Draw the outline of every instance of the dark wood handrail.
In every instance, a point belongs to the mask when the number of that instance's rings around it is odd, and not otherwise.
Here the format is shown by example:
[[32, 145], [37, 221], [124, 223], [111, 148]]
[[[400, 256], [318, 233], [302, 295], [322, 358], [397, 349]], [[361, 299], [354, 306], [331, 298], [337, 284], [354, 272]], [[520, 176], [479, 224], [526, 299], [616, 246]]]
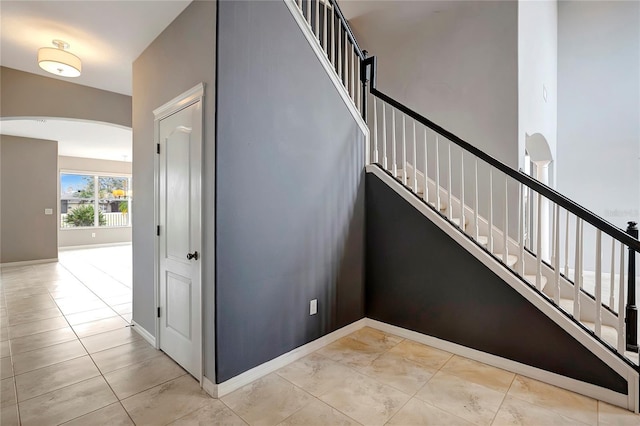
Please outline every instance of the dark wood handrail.
[[[361, 60], [365, 60], [365, 55], [362, 50], [359, 46], [351, 28], [347, 20], [344, 16], [336, 0], [328, 0], [345, 29], [346, 33], [356, 52]], [[322, 1], [320, 0], [313, 0], [316, 1]]]
[[361, 77], [365, 83], [369, 81], [371, 94], [378, 98], [462, 148], [497, 169], [558, 205], [636, 251], [640, 253], [640, 241], [619, 228], [549, 187], [525, 174], [512, 168], [462, 139], [423, 116], [378, 90], [376, 86], [376, 57], [368, 57], [363, 62]]

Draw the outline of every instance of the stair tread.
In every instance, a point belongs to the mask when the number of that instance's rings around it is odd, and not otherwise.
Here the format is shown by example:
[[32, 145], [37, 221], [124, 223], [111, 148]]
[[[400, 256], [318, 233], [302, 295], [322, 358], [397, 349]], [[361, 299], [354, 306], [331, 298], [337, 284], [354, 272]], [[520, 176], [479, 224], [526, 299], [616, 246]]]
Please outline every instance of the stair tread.
[[[518, 257], [514, 255], [508, 254], [507, 257], [507, 263], [506, 261], [507, 266], [512, 267], [513, 267], [518, 260]], [[495, 256], [502, 260], [503, 258], [503, 253], [494, 253]]]
[[571, 313], [572, 311], [573, 313], [573, 305], [574, 303], [572, 299], [561, 298], [560, 301], [560, 307], [564, 310]]
[[478, 236], [478, 240], [477, 241], [482, 245], [487, 246], [488, 244], [488, 236], [484, 236], [480, 235], [482, 236]]
[[[617, 343], [618, 335], [617, 331], [614, 327], [602, 324], [601, 327], [601, 339], [605, 341], [615, 347], [616, 347]], [[579, 321], [585, 326], [595, 332], [595, 323], [588, 321]]]
[[[526, 279], [533, 284], [536, 284], [537, 276], [538, 275], [532, 274], [525, 274], [525, 279]], [[541, 277], [541, 282], [543, 288], [545, 286], [547, 282], [547, 278], [543, 275]]]
[[[461, 221], [459, 217], [454, 217], [450, 219], [455, 225], [460, 226]], [[468, 218], [465, 217], [464, 220], [464, 222], [465, 228], [468, 224]]]

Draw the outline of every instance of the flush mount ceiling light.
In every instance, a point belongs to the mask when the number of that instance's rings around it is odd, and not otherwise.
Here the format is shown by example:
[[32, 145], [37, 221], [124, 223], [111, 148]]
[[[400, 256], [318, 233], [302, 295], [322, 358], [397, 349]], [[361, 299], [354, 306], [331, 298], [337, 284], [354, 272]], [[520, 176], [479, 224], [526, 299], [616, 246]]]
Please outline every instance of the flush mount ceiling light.
[[44, 47], [39, 49], [38, 54], [38, 64], [43, 70], [56, 75], [66, 77], [78, 77], [81, 73], [81, 62], [80, 58], [65, 50], [69, 47], [69, 44], [61, 40], [53, 40], [52, 43], [56, 48]]

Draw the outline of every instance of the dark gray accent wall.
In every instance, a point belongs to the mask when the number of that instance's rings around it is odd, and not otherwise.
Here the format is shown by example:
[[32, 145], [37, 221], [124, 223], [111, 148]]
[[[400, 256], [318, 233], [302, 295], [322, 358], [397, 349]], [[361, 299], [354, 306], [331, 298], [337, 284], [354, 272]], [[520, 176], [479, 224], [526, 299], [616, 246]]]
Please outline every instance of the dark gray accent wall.
[[377, 176], [366, 173], [366, 254], [367, 262], [366, 313], [367, 317], [465, 346], [626, 394], [628, 382], [567, 333], [407, 202]]
[[154, 335], [156, 309], [154, 297], [154, 243], [155, 235], [154, 212], [154, 164], [156, 152], [154, 138], [154, 119], [153, 110], [200, 83], [205, 83], [203, 130], [202, 173], [203, 238], [202, 257], [203, 325], [204, 375], [213, 381], [214, 377], [214, 236], [214, 201], [213, 192], [215, 184], [215, 79], [216, 25], [216, 1], [193, 1], [133, 63], [133, 186], [135, 197], [133, 215], [133, 320]]
[[[58, 240], [57, 236], [58, 222], [57, 181], [58, 143], [55, 141], [0, 135], [0, 263], [54, 259], [58, 258]], [[51, 215], [44, 214], [47, 208], [53, 209]]]
[[[350, 114], [283, 1], [219, 2], [217, 160], [217, 232], [216, 325], [217, 381], [222, 382], [363, 317], [364, 213], [363, 134]], [[318, 298], [318, 315], [309, 316], [309, 301]]]
[[130, 127], [132, 122], [132, 98], [129, 96], [29, 73], [6, 67], [0, 67], [0, 112], [2, 117], [54, 117], [105, 122]]

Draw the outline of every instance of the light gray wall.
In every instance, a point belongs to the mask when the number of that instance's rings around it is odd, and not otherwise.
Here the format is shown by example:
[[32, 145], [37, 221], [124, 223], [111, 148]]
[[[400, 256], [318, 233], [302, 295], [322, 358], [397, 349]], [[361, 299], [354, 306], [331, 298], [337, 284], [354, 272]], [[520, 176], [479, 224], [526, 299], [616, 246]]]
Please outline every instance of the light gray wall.
[[202, 258], [203, 274], [202, 279], [204, 304], [204, 375], [214, 381], [214, 370], [214, 226], [215, 148], [215, 109], [216, 1], [193, 1], [136, 60], [133, 66], [133, 183], [134, 198], [133, 219], [133, 320], [155, 335], [154, 266], [154, 241], [155, 237], [154, 210], [154, 171], [155, 151], [153, 110], [200, 83], [205, 82], [204, 112], [203, 167], [203, 242]]
[[370, 55], [378, 57], [378, 88], [382, 91], [474, 145], [513, 167], [517, 167], [518, 149], [517, 143], [518, 85], [517, 2], [503, 1], [416, 2], [410, 1], [389, 2], [389, 7], [352, 19], [350, 23], [362, 48], [368, 50]]
[[[519, 167], [524, 168], [525, 142], [525, 134], [541, 133], [549, 145], [553, 159], [557, 159], [557, 101], [558, 15], [558, 2], [554, 0], [519, 0], [518, 5], [518, 72], [519, 76], [518, 91], [518, 125]], [[546, 100], [542, 94], [546, 90]], [[555, 168], [555, 162], [550, 168]]]
[[[615, 225], [624, 228], [628, 220], [640, 221], [640, 167], [639, 163], [640, 123], [640, 2], [596, 1], [561, 1], [558, 7], [558, 163], [557, 186], [560, 191]], [[593, 250], [594, 244], [593, 232], [587, 232], [585, 244], [585, 269], [594, 270]]]
[[[98, 244], [107, 244], [131, 242], [132, 236], [132, 227], [120, 227], [118, 228], [93, 228], [89, 229], [81, 228], [76, 229], [72, 228], [59, 229], [58, 242], [58, 247], [67, 247]], [[119, 173], [125, 175], [131, 175], [132, 169], [132, 162], [113, 161], [78, 157], [58, 156], [58, 174], [63, 171], [89, 172], [93, 174], [105, 173]], [[91, 236], [95, 233], [95, 237]]]
[[[53, 141], [0, 135], [0, 263], [4, 263], [48, 259], [57, 259], [58, 254], [57, 237], [57, 214], [59, 210], [57, 206], [57, 142]], [[45, 208], [52, 208], [53, 215], [45, 215]]]
[[0, 116], [5, 117], [29, 117], [40, 116], [90, 120], [111, 123], [131, 127], [131, 97], [124, 95], [93, 88], [55, 79], [45, 77], [5, 67], [0, 67]]
[[[283, 1], [255, 2], [219, 2], [219, 23], [217, 165], [217, 269], [216, 292], [217, 381], [221, 382], [363, 317], [364, 313], [364, 137]], [[318, 299], [318, 315], [309, 316], [310, 299]]]

